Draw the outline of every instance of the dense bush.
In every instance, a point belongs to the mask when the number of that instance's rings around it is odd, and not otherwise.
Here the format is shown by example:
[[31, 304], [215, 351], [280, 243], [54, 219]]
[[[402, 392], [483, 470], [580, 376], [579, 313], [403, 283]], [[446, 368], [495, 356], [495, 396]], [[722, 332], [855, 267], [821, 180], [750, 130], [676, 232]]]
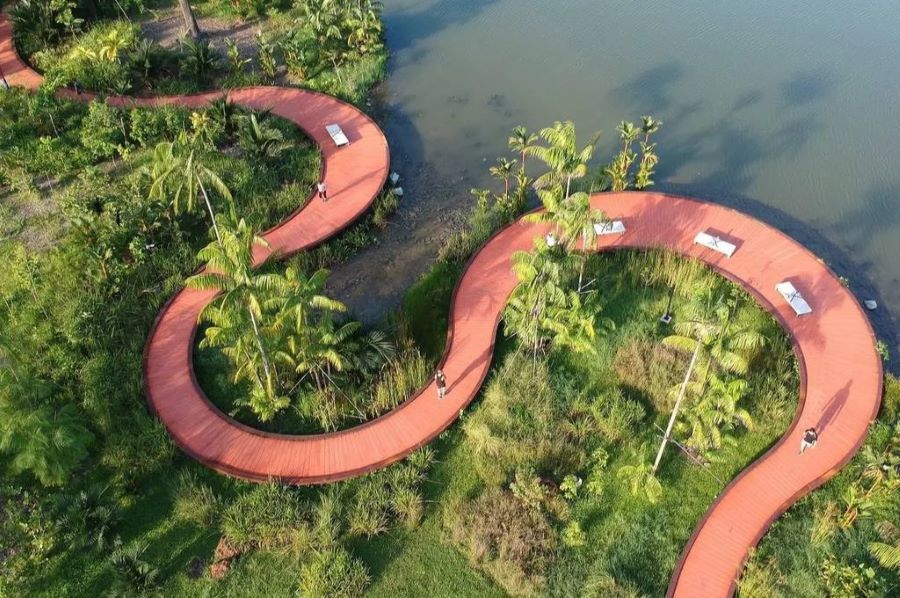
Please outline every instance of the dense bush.
[[14, 27], [15, 40], [20, 52], [28, 55], [48, 45], [57, 43], [67, 35], [71, 35], [78, 31], [84, 21], [76, 16], [77, 3], [73, 0], [19, 0], [11, 11], [11, 16]]
[[67, 86], [77, 82], [82, 89], [124, 94], [132, 87], [131, 74], [132, 65], [130, 55], [136, 47], [139, 37], [139, 29], [137, 25], [124, 21], [113, 21], [107, 23], [99, 24], [66, 45], [56, 48], [51, 47], [35, 53], [32, 58], [36, 67], [43, 71], [49, 85], [53, 87]]

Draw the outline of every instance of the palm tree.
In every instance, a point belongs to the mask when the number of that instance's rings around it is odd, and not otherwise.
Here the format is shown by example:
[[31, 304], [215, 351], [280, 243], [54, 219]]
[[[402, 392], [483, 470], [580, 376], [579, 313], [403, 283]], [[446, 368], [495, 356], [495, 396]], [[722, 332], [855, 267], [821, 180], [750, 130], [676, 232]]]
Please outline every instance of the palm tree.
[[211, 186], [230, 203], [233, 199], [230, 191], [219, 176], [202, 163], [196, 156], [193, 148], [186, 154], [176, 152], [174, 142], [162, 142], [156, 146], [150, 168], [143, 168], [143, 175], [151, 181], [148, 196], [151, 200], [170, 201], [174, 212], [178, 214], [184, 211], [193, 211], [199, 190], [205, 202], [217, 240], [221, 243], [222, 239], [206, 186]]
[[504, 182], [504, 199], [508, 201], [509, 195], [509, 180], [513, 173], [513, 169], [515, 165], [515, 161], [501, 157], [499, 157], [495, 166], [491, 166], [489, 170], [491, 176]]
[[655, 152], [656, 144], [650, 144], [645, 142], [641, 142], [641, 158], [633, 183], [635, 189], [642, 190], [654, 185], [652, 178], [655, 172], [654, 169], [660, 160]]
[[627, 153], [635, 140], [637, 140], [641, 132], [641, 130], [634, 125], [634, 123], [627, 121], [621, 121], [617, 129], [620, 135], [620, 138], [623, 144], [623, 149], [622, 151]]
[[543, 211], [525, 216], [525, 222], [548, 222], [554, 224], [564, 246], [571, 252], [578, 250], [578, 243], [581, 242], [580, 261], [578, 284], [578, 293], [584, 289], [583, 276], [589, 253], [595, 249], [598, 236], [594, 224], [605, 222], [605, 214], [600, 210], [591, 208], [589, 194], [582, 192], [577, 192], [565, 199], [560, 198], [561, 191], [558, 187], [539, 190], [539, 196], [544, 207]]
[[570, 196], [572, 179], [583, 177], [587, 172], [587, 164], [593, 156], [594, 148], [599, 138], [599, 133], [595, 134], [588, 145], [579, 150], [577, 144], [577, 140], [574, 123], [568, 121], [555, 123], [552, 127], [543, 128], [540, 132], [540, 137], [548, 144], [544, 146], [530, 146], [524, 150], [526, 154], [536, 157], [545, 163], [550, 170], [535, 181], [537, 188], [544, 188], [565, 183], [565, 197]]
[[720, 296], [714, 298], [708, 296], [705, 301], [698, 301], [690, 306], [688, 318], [675, 324], [676, 333], [663, 339], [664, 344], [677, 350], [692, 353], [691, 359], [679, 392], [652, 470], [655, 475], [679, 412], [681, 405], [698, 364], [701, 375], [699, 383], [694, 384], [692, 391], [697, 397], [703, 394], [707, 378], [713, 367], [735, 374], [745, 374], [749, 369], [749, 363], [765, 344], [766, 340], [754, 322], [735, 321], [735, 314], [738, 304], [737, 296]]
[[533, 133], [529, 133], [525, 127], [520, 125], [514, 128], [512, 134], [508, 139], [508, 145], [511, 150], [520, 154], [520, 169], [524, 174], [526, 171], [526, 154], [530, 147], [532, 147], [538, 139], [538, 135]]
[[655, 120], [652, 116], [646, 115], [641, 117], [641, 125], [640, 129], [644, 136], [644, 143], [649, 143], [650, 136], [658, 131], [662, 125], [662, 121]]
[[187, 287], [196, 289], [220, 291], [220, 296], [204, 310], [200, 318], [212, 318], [222, 322], [221, 315], [216, 310], [225, 310], [232, 313], [246, 313], [249, 318], [265, 376], [264, 387], [273, 397], [277, 380], [265, 350], [259, 322], [263, 315], [263, 304], [268, 293], [281, 285], [276, 274], [259, 274], [255, 272], [253, 253], [255, 247], [268, 248], [267, 242], [253, 231], [243, 218], [233, 226], [223, 227], [219, 241], [210, 243], [198, 253], [198, 258], [208, 264], [203, 271], [187, 279]]
[[275, 327], [278, 329], [287, 326], [289, 322], [295, 327], [305, 328], [313, 324], [313, 315], [317, 313], [334, 312], [346, 312], [346, 306], [339, 301], [329, 298], [323, 294], [329, 273], [327, 269], [320, 269], [308, 276], [300, 269], [290, 265], [286, 271], [284, 277], [278, 281], [279, 286], [270, 300], [266, 302], [266, 308], [277, 312]]
[[504, 317], [510, 329], [519, 336], [523, 343], [531, 346], [535, 368], [539, 349], [546, 338], [556, 332], [552, 318], [559, 314], [551, 307], [567, 305], [565, 282], [573, 268], [570, 256], [564, 252], [547, 246], [543, 239], [535, 239], [535, 250], [531, 252], [520, 251], [513, 254], [513, 268], [520, 282], [514, 291], [509, 303]]
[[178, 0], [179, 6], [181, 10], [183, 18], [185, 24], [186, 32], [192, 38], [197, 40], [200, 36], [200, 31], [191, 6], [188, 0]]
[[317, 326], [303, 326], [294, 321], [295, 328], [290, 331], [284, 350], [278, 352], [278, 358], [293, 367], [296, 373], [311, 375], [318, 391], [323, 392], [330, 383], [334, 383], [332, 371], [343, 371], [350, 361], [347, 349], [349, 345], [347, 341], [361, 326], [359, 322], [349, 322], [339, 325], [335, 323], [330, 313], [325, 313]]
[[686, 445], [701, 452], [718, 449], [722, 447], [722, 431], [732, 429], [739, 426], [748, 429], [753, 429], [753, 419], [746, 410], [737, 406], [738, 402], [747, 393], [748, 385], [745, 380], [738, 378], [727, 379], [712, 375], [706, 392], [696, 401], [684, 409], [685, 421], [679, 423], [681, 430], [690, 432]]

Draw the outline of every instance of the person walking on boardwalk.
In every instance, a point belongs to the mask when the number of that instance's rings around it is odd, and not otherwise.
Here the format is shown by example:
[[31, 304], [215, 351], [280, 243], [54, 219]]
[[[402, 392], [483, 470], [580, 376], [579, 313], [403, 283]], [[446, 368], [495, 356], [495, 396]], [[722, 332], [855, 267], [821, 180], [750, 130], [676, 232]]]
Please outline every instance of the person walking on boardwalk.
[[816, 445], [818, 437], [817, 431], [813, 428], [808, 428], [804, 433], [803, 437], [801, 441], [800, 449], [799, 454], [803, 454], [807, 449], [812, 448]]
[[318, 197], [324, 202], [327, 201], [327, 186], [324, 180], [320, 180], [317, 184]]
[[438, 399], [443, 399], [446, 394], [447, 385], [446, 378], [442, 370], [438, 369], [434, 375], [434, 379], [437, 389]]

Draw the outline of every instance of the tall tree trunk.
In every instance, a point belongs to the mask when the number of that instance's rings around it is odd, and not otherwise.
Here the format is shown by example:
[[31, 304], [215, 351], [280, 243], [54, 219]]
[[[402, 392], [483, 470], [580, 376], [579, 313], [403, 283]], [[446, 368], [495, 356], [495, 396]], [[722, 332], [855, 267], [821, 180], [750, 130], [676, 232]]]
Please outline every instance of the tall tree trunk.
[[665, 449], [670, 437], [672, 429], [680, 409], [681, 404], [686, 393], [687, 385], [692, 375], [702, 344], [698, 341], [689, 366], [682, 384], [674, 407], [652, 469], [651, 475], [655, 476]]
[[265, 373], [267, 380], [271, 380], [271, 377], [268, 359], [264, 349], [255, 316], [252, 310], [248, 304], [248, 310], [251, 320], [255, 337], [262, 360]]
[[196, 40], [200, 37], [200, 31], [192, 9], [188, 0], [179, 0], [179, 5], [181, 9], [186, 30], [186, 33]]
[[203, 197], [210, 216], [213, 228], [218, 242], [221, 247], [222, 242], [218, 227], [216, 221], [214, 212], [209, 199], [208, 195], [202, 182], [198, 179]]

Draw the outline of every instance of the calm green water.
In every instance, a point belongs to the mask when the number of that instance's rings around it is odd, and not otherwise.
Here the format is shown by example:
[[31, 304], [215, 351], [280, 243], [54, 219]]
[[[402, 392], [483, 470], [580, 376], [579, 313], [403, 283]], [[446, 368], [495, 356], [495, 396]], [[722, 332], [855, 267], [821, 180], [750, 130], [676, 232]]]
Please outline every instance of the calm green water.
[[[389, 47], [393, 54], [391, 72], [384, 90], [385, 128], [408, 195], [395, 224], [386, 233], [383, 244], [337, 275], [349, 294], [366, 298], [353, 302], [363, 314], [393, 301], [429, 263], [446, 229], [470, 206], [469, 187], [488, 184], [486, 164], [505, 151], [506, 134], [518, 123], [537, 129], [559, 119], [573, 119], [585, 140], [595, 129], [606, 131], [598, 155], [608, 157], [618, 120], [652, 114], [666, 123], [658, 138], [661, 159], [657, 187], [734, 205], [761, 217], [808, 243], [848, 278], [860, 297], [879, 299], [878, 324], [883, 335], [893, 334], [888, 312], [900, 312], [900, 5], [896, 0], [841, 2], [830, 0], [727, 2], [720, 0], [493, 0], [385, 0]], [[374, 283], [370, 277], [373, 258], [385, 272]]]

